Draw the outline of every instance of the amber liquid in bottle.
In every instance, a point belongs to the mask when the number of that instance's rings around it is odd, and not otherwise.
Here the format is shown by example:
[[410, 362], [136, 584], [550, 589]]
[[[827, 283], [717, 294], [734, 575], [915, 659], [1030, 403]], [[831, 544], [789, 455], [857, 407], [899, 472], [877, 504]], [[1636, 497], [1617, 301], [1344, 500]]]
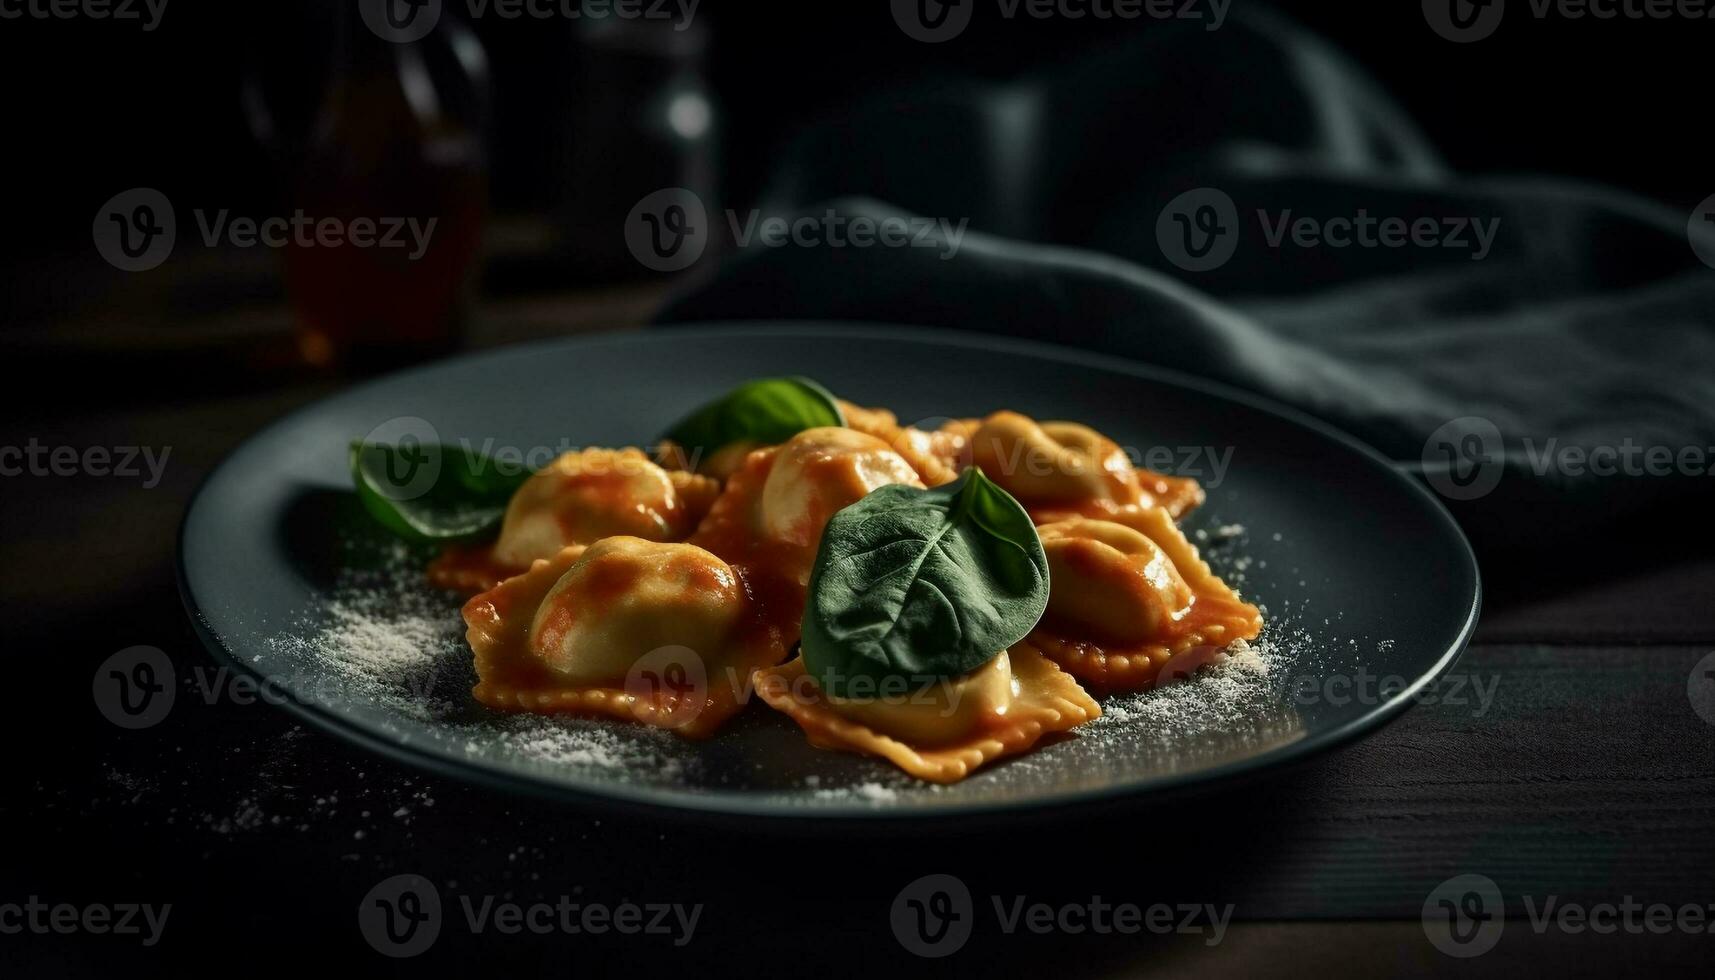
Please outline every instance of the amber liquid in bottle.
[[[487, 206], [486, 166], [479, 125], [473, 120], [454, 118], [442, 108], [447, 104], [420, 51], [365, 35], [358, 27], [350, 57], [331, 88], [326, 132], [304, 164], [295, 185], [295, 211], [312, 220], [334, 219], [343, 233], [337, 246], [317, 240], [316, 225], [294, 235], [283, 251], [284, 275], [297, 326], [299, 348], [306, 361], [316, 366], [368, 371], [443, 354], [458, 344], [469, 306], [473, 275]], [[354, 233], [372, 230], [367, 248], [354, 242]]]

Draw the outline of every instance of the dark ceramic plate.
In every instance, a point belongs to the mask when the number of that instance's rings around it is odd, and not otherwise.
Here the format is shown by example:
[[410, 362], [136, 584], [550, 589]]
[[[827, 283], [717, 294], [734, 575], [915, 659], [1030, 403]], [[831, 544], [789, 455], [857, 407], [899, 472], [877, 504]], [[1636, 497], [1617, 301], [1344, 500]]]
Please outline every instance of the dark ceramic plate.
[[[215, 655], [266, 680], [288, 709], [337, 736], [428, 768], [484, 782], [565, 796], [710, 813], [800, 817], [926, 816], [1058, 806], [1173, 790], [1280, 765], [1372, 730], [1404, 709], [1456, 660], [1471, 634], [1479, 606], [1479, 574], [1468, 543], [1436, 499], [1369, 449], [1305, 417], [1241, 394], [1099, 356], [957, 334], [851, 326], [778, 324], [621, 334], [519, 347], [437, 364], [358, 386], [294, 414], [250, 439], [217, 469], [192, 503], [181, 534], [182, 593], [193, 620]], [[545, 454], [572, 446], [646, 444], [689, 409], [751, 377], [806, 374], [857, 403], [892, 408], [903, 422], [978, 415], [1001, 407], [1092, 424], [1150, 463], [1203, 479], [1210, 501], [1185, 523], [1210, 558], [1271, 620], [1260, 655], [1151, 695], [1104, 700], [1107, 717], [1026, 757], [1000, 763], [951, 788], [919, 784], [878, 760], [815, 750], [784, 717], [757, 703], [717, 738], [699, 744], [623, 723], [501, 716], [474, 703], [457, 599], [420, 586], [420, 554], [406, 554], [364, 517], [349, 487], [347, 443], [377, 429], [391, 437], [429, 425], [440, 440]]]

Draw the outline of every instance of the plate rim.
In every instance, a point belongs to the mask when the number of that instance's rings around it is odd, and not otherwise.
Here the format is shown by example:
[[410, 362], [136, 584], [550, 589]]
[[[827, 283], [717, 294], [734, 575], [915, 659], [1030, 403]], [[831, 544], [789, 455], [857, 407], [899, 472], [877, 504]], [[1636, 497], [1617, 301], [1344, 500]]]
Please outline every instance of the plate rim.
[[665, 788], [565, 783], [487, 767], [384, 738], [331, 709], [303, 702], [291, 690], [273, 701], [289, 714], [330, 735], [411, 767], [472, 784], [596, 807], [610, 807], [676, 817], [766, 819], [817, 823], [899, 821], [943, 822], [947, 819], [1031, 814], [1178, 796], [1293, 766], [1383, 728], [1412, 706], [1418, 693], [1445, 675], [1467, 650], [1481, 614], [1482, 574], [1473, 546], [1441, 499], [1379, 451], [1340, 429], [1297, 408], [1224, 383], [1112, 355], [1040, 341], [990, 335], [975, 331], [834, 320], [772, 320], [675, 323], [524, 342], [464, 353], [369, 378], [322, 395], [250, 433], [220, 457], [199, 482], [184, 508], [175, 537], [175, 576], [180, 602], [200, 643], [217, 661], [261, 681], [269, 679], [220, 641], [204, 617], [191, 588], [185, 542], [192, 518], [214, 482], [250, 444], [333, 401], [370, 388], [463, 363], [515, 356], [523, 351], [625, 345], [691, 330], [702, 336], [739, 338], [818, 337], [930, 342], [1083, 365], [1187, 390], [1273, 415], [1340, 445], [1385, 471], [1393, 482], [1418, 499], [1455, 543], [1471, 578], [1471, 597], [1456, 637], [1430, 669], [1393, 695], [1339, 726], [1251, 755], [1194, 771], [1127, 781], [1035, 799], [972, 801], [906, 809], [860, 802], [800, 807], [749, 798], [739, 790], [692, 794]]

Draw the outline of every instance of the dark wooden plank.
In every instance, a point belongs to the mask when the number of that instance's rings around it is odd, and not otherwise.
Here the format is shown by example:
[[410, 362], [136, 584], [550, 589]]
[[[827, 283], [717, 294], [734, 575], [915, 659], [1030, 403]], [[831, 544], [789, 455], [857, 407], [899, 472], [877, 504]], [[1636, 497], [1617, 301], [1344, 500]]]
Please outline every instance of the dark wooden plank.
[[1484, 643], [1636, 644], [1697, 644], [1715, 648], [1715, 552], [1706, 541], [1692, 539], [1671, 550], [1675, 553], [1655, 556], [1617, 555], [1605, 546], [1585, 543], [1600, 559], [1573, 559], [1567, 564], [1591, 566], [1582, 574], [1566, 574], [1562, 582], [1543, 583], [1535, 568], [1484, 568], [1486, 590], [1484, 615], [1476, 639]]
[[[210, 883], [232, 862], [288, 895], [303, 862], [336, 862], [357, 882], [403, 863], [479, 890], [647, 880], [679, 893], [738, 887], [727, 870], [734, 854], [837, 853], [842, 875], [805, 884], [806, 895], [832, 903], [889, 896], [927, 868], [958, 874], [981, 893], [1029, 892], [1065, 900], [1097, 893], [1116, 900], [1234, 901], [1240, 919], [1416, 916], [1431, 888], [1457, 873], [1485, 873], [1517, 904], [1526, 893], [1584, 900], [1715, 901], [1715, 729], [1692, 712], [1686, 678], [1705, 651], [1680, 648], [1612, 650], [1508, 647], [1473, 650], [1461, 671], [1499, 685], [1490, 706], [1423, 705], [1372, 738], [1287, 773], [1205, 796], [1090, 816], [1068, 813], [1034, 824], [899, 835], [891, 829], [810, 843], [771, 831], [607, 818], [552, 803], [508, 797], [401, 769], [319, 734], [298, 730], [272, 708], [191, 702], [161, 729], [135, 735], [87, 726], [84, 767], [60, 785], [44, 781], [35, 818], [75, 840], [142, 842], [142, 854], [203, 854]], [[145, 642], [161, 638], [164, 598], [139, 595], [118, 626], [85, 625], [85, 632]], [[1053, 855], [1023, 864], [997, 858], [1032, 839]], [[172, 634], [175, 657], [200, 657], [184, 634]]]

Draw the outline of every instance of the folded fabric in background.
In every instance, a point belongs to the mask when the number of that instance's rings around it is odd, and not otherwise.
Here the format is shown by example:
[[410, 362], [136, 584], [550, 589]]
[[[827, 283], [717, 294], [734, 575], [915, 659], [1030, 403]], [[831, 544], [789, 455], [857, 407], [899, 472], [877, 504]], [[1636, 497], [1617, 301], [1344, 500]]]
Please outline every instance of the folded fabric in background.
[[1215, 379], [1289, 403], [1361, 438], [1438, 488], [1489, 561], [1585, 547], [1581, 531], [1699, 506], [1715, 478], [1715, 269], [1715, 237], [1704, 243], [1692, 216], [1620, 192], [1551, 178], [1482, 178], [1451, 174], [1401, 111], [1349, 62], [1318, 39], [1275, 16], [1235, 17], [1222, 32], [1169, 26], [1074, 64], [1000, 84], [948, 83], [878, 97], [801, 135], [784, 158], [761, 213], [844, 219], [929, 218], [931, 247], [747, 247], [661, 315], [664, 322], [773, 318], [879, 321], [969, 330], [1071, 345]]

